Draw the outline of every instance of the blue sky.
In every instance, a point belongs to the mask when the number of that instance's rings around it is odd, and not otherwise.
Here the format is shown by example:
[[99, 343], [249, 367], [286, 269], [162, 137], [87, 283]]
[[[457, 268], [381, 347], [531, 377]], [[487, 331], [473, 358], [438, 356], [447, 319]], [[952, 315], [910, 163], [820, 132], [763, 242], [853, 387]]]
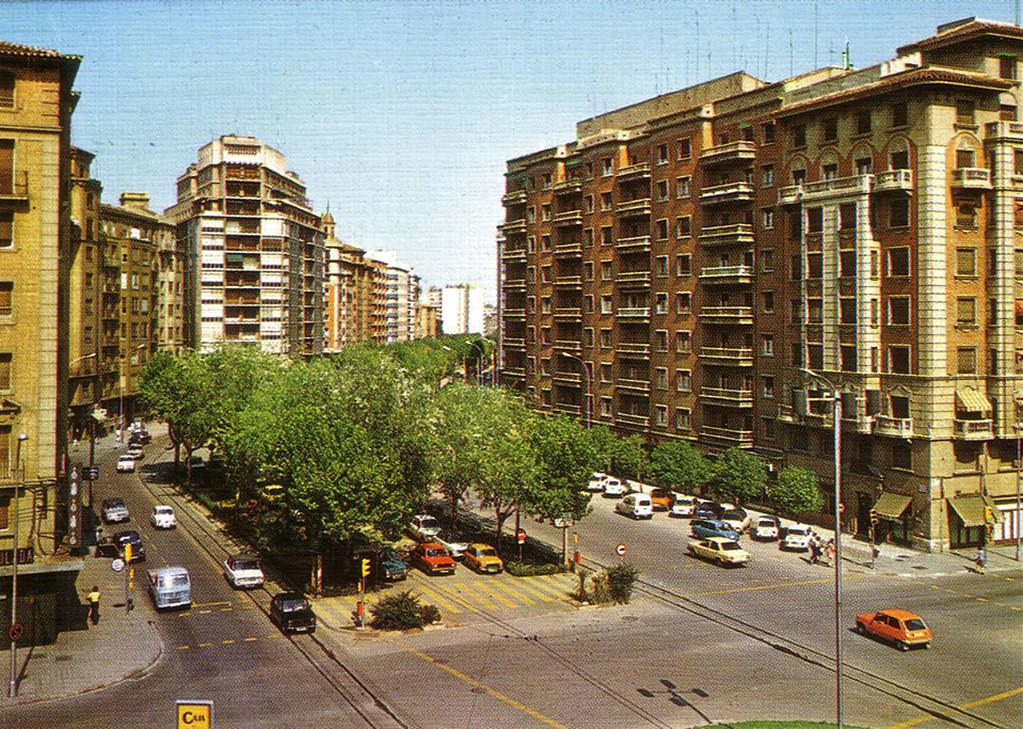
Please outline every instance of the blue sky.
[[939, 23], [970, 16], [1013, 22], [1015, 0], [961, 2], [957, 0], [688, 0], [405, 1], [401, 2], [282, 0], [199, 2], [9, 0], [0, 4], [0, 39], [83, 56], [75, 87], [83, 95], [73, 120], [73, 143], [97, 154], [92, 173], [104, 186], [104, 201], [115, 203], [122, 190], [148, 191], [155, 211], [174, 203], [174, 180], [195, 158], [198, 147], [225, 133], [250, 134], [279, 149], [304, 181], [317, 211], [331, 207], [342, 239], [366, 249], [392, 250], [430, 286], [473, 281], [494, 300], [496, 227], [504, 217], [500, 202], [506, 160], [573, 139], [576, 121], [741, 68], [768, 81], [839, 61], [847, 38], [854, 66], [867, 66], [893, 56], [897, 46], [929, 36]]

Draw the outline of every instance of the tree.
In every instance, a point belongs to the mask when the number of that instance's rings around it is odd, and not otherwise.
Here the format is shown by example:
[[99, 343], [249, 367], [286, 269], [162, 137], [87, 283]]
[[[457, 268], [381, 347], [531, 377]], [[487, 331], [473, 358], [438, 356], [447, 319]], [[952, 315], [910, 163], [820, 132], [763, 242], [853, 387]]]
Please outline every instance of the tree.
[[632, 435], [625, 438], [616, 438], [612, 450], [612, 472], [616, 475], [642, 481], [643, 476], [649, 472], [648, 468], [649, 460], [644, 439], [639, 435]]
[[716, 493], [738, 504], [743, 504], [762, 492], [767, 476], [767, 466], [763, 459], [742, 449], [733, 447], [722, 453], [716, 464], [714, 481]]
[[769, 500], [781, 513], [794, 517], [800, 513], [818, 511], [823, 507], [824, 499], [819, 488], [817, 474], [810, 470], [795, 466], [788, 466], [779, 472], [776, 483], [772, 484], [768, 493]]
[[606, 425], [596, 425], [585, 431], [585, 435], [590, 441], [593, 448], [598, 455], [599, 463], [599, 470], [606, 472], [611, 472], [615, 450], [619, 439], [612, 432]]
[[433, 401], [433, 407], [428, 418], [429, 455], [432, 479], [449, 502], [451, 525], [454, 529], [459, 504], [465, 497], [471, 486], [481, 480], [481, 468], [485, 460], [491, 456], [493, 423], [484, 420], [484, 413], [489, 411], [489, 400], [502, 397], [498, 391], [454, 382], [438, 391]]
[[651, 453], [650, 462], [650, 469], [660, 483], [680, 491], [690, 493], [698, 489], [712, 477], [713, 470], [708, 460], [687, 441], [666, 441], [658, 444]]

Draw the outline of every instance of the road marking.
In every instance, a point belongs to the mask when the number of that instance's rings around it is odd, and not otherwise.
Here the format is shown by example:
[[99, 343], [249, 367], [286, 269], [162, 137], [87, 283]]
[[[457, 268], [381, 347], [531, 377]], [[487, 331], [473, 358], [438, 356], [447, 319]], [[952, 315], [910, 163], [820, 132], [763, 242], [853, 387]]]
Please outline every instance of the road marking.
[[438, 667], [452, 676], [482, 691], [504, 703], [555, 729], [568, 729], [568, 727], [506, 695], [459, 671], [416, 649], [405, 647], [407, 651], [424, 661]]
[[178, 650], [188, 650], [192, 647], [188, 645], [179, 645], [178, 648]]
[[536, 598], [545, 602], [555, 602], [558, 598], [542, 590], [538, 587], [527, 581], [521, 578], [515, 578], [514, 587], [518, 590], [522, 590], [528, 592]]
[[[761, 585], [723, 590], [699, 592], [695, 594], [700, 596], [730, 594], [772, 589], [810, 585], [827, 584], [833, 583], [831, 577], [823, 579], [784, 583]], [[844, 579], [864, 579], [860, 576], [846, 575]]]
[[[424, 585], [417, 585], [417, 589], [441, 607], [451, 613], [458, 614], [464, 611], [454, 603], [439, 593]], [[474, 608], [467, 606], [467, 608], [474, 612], [479, 612]]]
[[256, 641], [259, 639], [256, 637], [247, 637], [243, 639], [246, 642], [251, 642]]
[[226, 639], [221, 641], [222, 646], [223, 645], [227, 645], [234, 644], [236, 641], [232, 639]]
[[[1023, 693], [1023, 687], [1019, 687], [1005, 692], [981, 699], [963, 704], [957, 707], [959, 709], [971, 709], [985, 704], [992, 703]], [[887, 729], [902, 729], [937, 720], [935, 716], [927, 715], [893, 725]]]
[[492, 598], [506, 607], [512, 608], [516, 607], [515, 603], [491, 593], [483, 591], [484, 589], [468, 583], [464, 583], [459, 586], [459, 591], [464, 592], [471, 596], [475, 600], [483, 604], [488, 609], [494, 610], [498, 609], [498, 605], [489, 598]]
[[209, 642], [200, 642], [197, 647], [201, 648], [210, 647], [214, 645], [213, 643]]
[[979, 602], [988, 602], [988, 598], [978, 597], [975, 599]]
[[500, 590], [502, 592], [509, 595], [527, 606], [531, 606], [536, 604], [535, 600], [528, 597], [522, 592], [513, 588], [507, 584], [496, 578], [488, 582], [488, 586], [492, 589]]

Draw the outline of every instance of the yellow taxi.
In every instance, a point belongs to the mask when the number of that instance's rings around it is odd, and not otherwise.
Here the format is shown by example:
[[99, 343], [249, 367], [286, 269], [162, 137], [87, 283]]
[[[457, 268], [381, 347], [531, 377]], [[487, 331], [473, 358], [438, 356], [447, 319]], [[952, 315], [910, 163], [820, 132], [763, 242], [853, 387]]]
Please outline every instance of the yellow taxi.
[[494, 547], [480, 543], [474, 543], [469, 545], [464, 552], [463, 559], [463, 564], [481, 573], [497, 574], [503, 572], [503, 562]]

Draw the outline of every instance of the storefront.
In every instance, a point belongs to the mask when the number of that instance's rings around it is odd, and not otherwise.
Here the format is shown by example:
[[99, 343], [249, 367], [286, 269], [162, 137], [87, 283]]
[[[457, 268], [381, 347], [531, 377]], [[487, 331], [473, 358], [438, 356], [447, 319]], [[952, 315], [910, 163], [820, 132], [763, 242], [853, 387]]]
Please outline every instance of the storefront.
[[911, 521], [911, 515], [908, 509], [912, 501], [912, 496], [889, 492], [883, 492], [872, 507], [878, 521], [875, 530], [875, 541], [880, 542], [889, 541], [900, 544], [908, 545], [912, 544]]
[[[947, 498], [948, 504], [950, 547], [954, 549], [966, 547], [973, 547], [987, 542], [986, 529], [989, 522], [988, 513], [997, 514], [995, 502], [988, 497], [977, 494]], [[994, 525], [994, 515], [990, 521]]]

